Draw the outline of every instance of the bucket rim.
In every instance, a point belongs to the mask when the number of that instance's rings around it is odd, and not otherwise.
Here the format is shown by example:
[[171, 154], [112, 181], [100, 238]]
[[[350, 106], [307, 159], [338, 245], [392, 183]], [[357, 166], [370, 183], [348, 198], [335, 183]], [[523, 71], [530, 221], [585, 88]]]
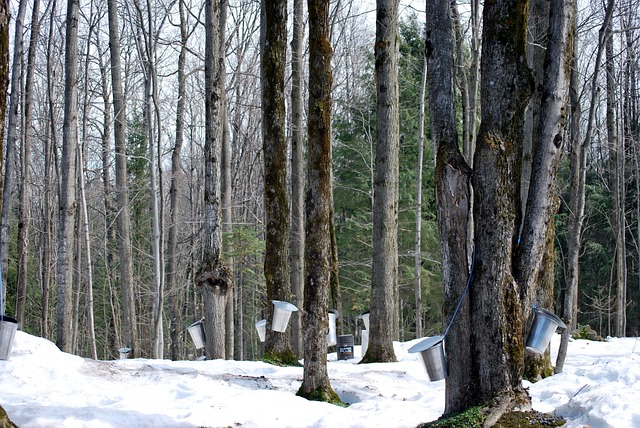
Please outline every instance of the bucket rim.
[[434, 347], [445, 340], [443, 335], [435, 336], [429, 337], [419, 342], [411, 347], [408, 351], [410, 353], [418, 353]]
[[198, 326], [199, 325], [204, 324], [204, 320], [200, 319], [202, 320], [199, 320], [193, 323], [189, 326], [188, 325], [187, 329]]
[[294, 312], [298, 311], [298, 308], [294, 305], [286, 301], [272, 300], [273, 305], [278, 308], [281, 309], [292, 312]]
[[566, 324], [554, 313], [546, 309], [538, 307], [536, 307], [535, 310], [537, 312], [552, 319], [553, 321], [557, 323], [560, 328], [565, 329], [567, 328]]

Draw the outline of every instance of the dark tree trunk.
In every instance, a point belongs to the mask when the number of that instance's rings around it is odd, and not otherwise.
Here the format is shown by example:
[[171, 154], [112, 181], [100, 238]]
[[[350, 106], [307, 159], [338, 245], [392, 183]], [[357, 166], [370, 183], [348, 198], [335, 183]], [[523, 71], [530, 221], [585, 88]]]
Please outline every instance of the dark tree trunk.
[[331, 270], [331, 239], [330, 232], [332, 209], [331, 205], [332, 195], [331, 113], [332, 103], [331, 93], [332, 83], [331, 61], [332, 53], [329, 36], [329, 0], [308, 0], [309, 20], [309, 113], [307, 138], [309, 142], [308, 161], [308, 188], [305, 201], [306, 222], [305, 235], [305, 274], [304, 319], [305, 328], [304, 337], [304, 358], [303, 381], [297, 394], [308, 399], [321, 401], [340, 402], [339, 398], [330, 385], [327, 367], [328, 304]]
[[[458, 137], [456, 129], [454, 77], [454, 46], [450, 4], [446, 2], [428, 2], [426, 10], [426, 51], [428, 66], [429, 97], [432, 138], [437, 149], [435, 174], [437, 214], [440, 235], [443, 273], [445, 320], [451, 320], [458, 302], [463, 296], [468, 274], [467, 229], [470, 213], [471, 192], [470, 187], [471, 171], [458, 148]], [[469, 308], [469, 299], [465, 298], [446, 338], [446, 347], [455, 351], [447, 353], [449, 371], [446, 388], [445, 414], [461, 412], [472, 403], [475, 388], [472, 379], [471, 330]]]
[[[286, 61], [287, 29], [287, 0], [271, 0], [263, 2], [265, 27], [261, 58], [262, 70], [262, 92], [264, 173], [265, 239], [266, 248], [264, 266], [269, 312], [269, 323], [272, 319], [273, 309], [272, 300], [291, 302], [290, 272], [289, 267], [289, 199], [287, 189], [287, 142], [286, 137], [284, 88]], [[265, 357], [289, 364], [296, 364], [297, 360], [290, 347], [290, 332], [276, 332], [268, 328], [265, 346]]]
[[398, 244], [397, 235], [398, 219], [399, 151], [399, 139], [398, 60], [399, 55], [398, 14], [398, 2], [394, 0], [377, 0], [375, 57], [376, 92], [377, 96], [377, 130], [374, 179], [373, 220], [373, 244], [370, 321], [370, 340], [362, 363], [397, 361], [392, 343], [399, 338]]

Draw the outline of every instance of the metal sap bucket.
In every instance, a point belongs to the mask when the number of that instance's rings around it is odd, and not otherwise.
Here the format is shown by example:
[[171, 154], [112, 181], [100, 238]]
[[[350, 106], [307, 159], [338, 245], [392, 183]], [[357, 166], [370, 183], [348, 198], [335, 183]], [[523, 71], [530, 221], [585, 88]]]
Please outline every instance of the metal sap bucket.
[[120, 360], [124, 360], [128, 359], [132, 350], [133, 349], [126, 347], [124, 347], [119, 349], [119, 356]]
[[369, 330], [369, 319], [370, 313], [371, 312], [367, 311], [365, 312], [364, 312], [359, 315], [358, 314], [358, 318], [362, 319], [366, 330]]
[[536, 354], [543, 354], [546, 350], [554, 333], [558, 327], [565, 329], [567, 328], [563, 321], [553, 313], [542, 308], [536, 307], [534, 319], [526, 343], [526, 349]]
[[274, 300], [272, 302], [274, 306], [273, 317], [271, 325], [271, 330], [278, 332], [285, 332], [289, 322], [292, 312], [298, 311], [297, 307], [290, 303], [282, 301]]
[[336, 326], [336, 321], [339, 316], [339, 312], [336, 310], [329, 310], [328, 315], [328, 326], [327, 343], [329, 347], [337, 345]]
[[368, 347], [369, 337], [369, 330], [365, 329], [361, 330], [361, 350], [362, 356], [364, 356]]
[[196, 349], [200, 349], [205, 347], [204, 321], [200, 320], [190, 325], [187, 329], [195, 345]]
[[436, 381], [444, 379], [447, 377], [447, 369], [444, 348], [444, 336], [433, 336], [422, 341], [416, 344], [409, 349], [408, 353], [419, 353], [428, 374], [430, 381]]
[[266, 339], [266, 324], [267, 320], [263, 319], [255, 323], [256, 330], [257, 330], [260, 342], [264, 342]]
[[7, 360], [10, 354], [16, 331], [18, 327], [18, 323], [16, 319], [4, 315], [0, 315], [0, 360]]
[[354, 359], [354, 352], [353, 354], [354, 347], [354, 339], [353, 335], [349, 334], [350, 335], [342, 335], [338, 336], [337, 341], [337, 359], [341, 360]]

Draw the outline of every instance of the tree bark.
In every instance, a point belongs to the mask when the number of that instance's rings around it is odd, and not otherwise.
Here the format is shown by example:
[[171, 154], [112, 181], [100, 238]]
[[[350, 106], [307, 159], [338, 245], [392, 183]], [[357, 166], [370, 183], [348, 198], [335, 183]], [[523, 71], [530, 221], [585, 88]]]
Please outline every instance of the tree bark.
[[521, 398], [524, 406], [530, 401], [521, 384], [524, 361], [524, 348], [523, 337], [524, 321], [519, 288], [513, 277], [512, 260], [520, 227], [520, 180], [524, 114], [533, 87], [530, 72], [523, 60], [526, 55], [527, 0], [512, 1], [498, 0], [485, 5], [483, 15], [484, 28], [483, 32], [481, 92], [482, 118], [474, 161], [473, 183], [476, 263], [470, 290], [472, 337], [472, 383], [477, 387], [472, 400], [477, 403], [483, 403], [498, 397], [509, 402]]
[[206, 354], [209, 359], [223, 359], [226, 355], [225, 323], [226, 305], [226, 298], [233, 284], [232, 274], [224, 260], [222, 252], [221, 173], [221, 142], [222, 136], [221, 107], [222, 91], [220, 74], [224, 72], [224, 58], [220, 56], [220, 19], [221, 7], [226, 7], [226, 2], [219, 0], [205, 0], [205, 29], [206, 33], [205, 54], [205, 138], [204, 157], [205, 167], [203, 256], [195, 281], [201, 292], [203, 298], [205, 322]]
[[327, 367], [328, 299], [331, 271], [331, 241], [330, 230], [332, 210], [332, 164], [331, 141], [332, 75], [331, 66], [332, 50], [329, 39], [329, 0], [308, 0], [309, 26], [309, 114], [307, 127], [308, 149], [308, 188], [305, 200], [306, 223], [305, 234], [305, 251], [304, 340], [304, 358], [303, 381], [297, 394], [308, 399], [320, 401], [339, 402], [339, 398], [330, 385]]
[[76, 199], [77, 175], [76, 164], [77, 150], [78, 106], [77, 102], [78, 88], [77, 57], [79, 0], [68, 0], [67, 8], [65, 58], [65, 99], [63, 133], [63, 145], [61, 163], [61, 182], [59, 204], [58, 261], [57, 275], [58, 287], [57, 323], [57, 333], [56, 344], [63, 352], [72, 352], [73, 344], [71, 339], [72, 327], [73, 254], [74, 230], [75, 217], [77, 212]]
[[392, 343], [399, 338], [398, 242], [397, 237], [398, 224], [399, 148], [400, 142], [399, 125], [398, 74], [399, 42], [398, 23], [398, 0], [377, 0], [376, 18], [375, 65], [377, 103], [377, 130], [373, 197], [373, 232], [372, 239], [373, 247], [371, 289], [370, 328], [370, 341], [362, 362], [388, 362], [397, 361]]
[[120, 41], [118, 23], [117, 0], [108, 0], [109, 42], [111, 61], [111, 76], [113, 92], [113, 105], [115, 113], [114, 129], [115, 147], [115, 157], [117, 221], [120, 270], [120, 282], [122, 297], [124, 340], [125, 344], [117, 344], [131, 348], [130, 357], [134, 357], [139, 350], [136, 310], [133, 292], [133, 282], [130, 229], [131, 227], [129, 201], [126, 146], [126, 106], [122, 84], [122, 74], [120, 51]]
[[[294, 0], [292, 55], [291, 124], [292, 132], [291, 155], [291, 197], [292, 201], [291, 224], [291, 285], [294, 305], [301, 307], [304, 301], [304, 167], [303, 150], [304, 144], [302, 84], [303, 19], [303, 0]], [[302, 311], [298, 311], [291, 315], [293, 352], [300, 356], [303, 354], [303, 340]]]
[[423, 63], [419, 113], [418, 157], [418, 162], [416, 174], [416, 224], [414, 258], [414, 285], [415, 307], [415, 324], [416, 338], [422, 337], [422, 318], [423, 314], [422, 303], [422, 287], [421, 283], [422, 275], [422, 214], [423, 178], [424, 138], [424, 130], [428, 63], [425, 51]]
[[[442, 272], [443, 276], [445, 320], [451, 320], [454, 315], [454, 310], [463, 296], [468, 275], [467, 230], [471, 210], [470, 170], [458, 148], [455, 108], [453, 31], [451, 18], [452, 11], [448, 2], [428, 2], [426, 10], [426, 56], [428, 63], [429, 100], [432, 138], [437, 149], [435, 178], [438, 227], [441, 238]], [[457, 350], [447, 353], [449, 371], [445, 394], [445, 414], [460, 412], [471, 404], [475, 386], [472, 382], [471, 328], [468, 297], [463, 302], [445, 340], [447, 348]]]

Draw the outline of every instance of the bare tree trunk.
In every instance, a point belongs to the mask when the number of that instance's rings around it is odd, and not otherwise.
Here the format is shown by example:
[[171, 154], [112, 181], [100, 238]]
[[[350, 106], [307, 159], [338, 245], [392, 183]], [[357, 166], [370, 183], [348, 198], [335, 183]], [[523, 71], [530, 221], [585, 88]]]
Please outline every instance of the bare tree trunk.
[[40, 25], [39, 8], [39, 0], [35, 0], [33, 6], [32, 21], [25, 86], [23, 132], [21, 150], [21, 183], [20, 188], [18, 222], [18, 253], [19, 257], [16, 318], [19, 324], [24, 325], [24, 314], [26, 303], [29, 250], [29, 240], [31, 217], [30, 211], [29, 188], [31, 145], [31, 136], [33, 101], [33, 79], [35, 66], [36, 44], [39, 34]]
[[116, 185], [118, 222], [120, 273], [120, 278], [122, 297], [124, 336], [125, 341], [124, 345], [131, 349], [130, 356], [134, 357], [139, 350], [136, 310], [133, 292], [133, 280], [130, 231], [131, 225], [130, 218], [127, 173], [126, 138], [126, 106], [122, 84], [119, 31], [118, 26], [117, 0], [108, 0], [109, 40], [111, 59], [111, 76], [113, 92], [113, 102], [115, 114], [114, 131], [115, 143]]
[[[426, 57], [428, 64], [429, 101], [432, 138], [437, 149], [435, 178], [438, 227], [440, 232], [445, 309], [445, 319], [450, 320], [454, 315], [454, 309], [463, 297], [468, 274], [467, 231], [471, 206], [470, 179], [471, 171], [459, 150], [456, 123], [454, 77], [454, 47], [452, 37], [452, 10], [447, 2], [428, 2], [426, 10]], [[474, 386], [472, 382], [471, 329], [469, 307], [469, 298], [464, 300], [445, 340], [448, 348], [457, 350], [447, 353], [449, 372], [446, 388], [445, 414], [455, 413], [463, 410], [470, 405], [474, 392]]]
[[[23, 25], [27, 4], [27, 0], [20, 0], [14, 26], [14, 45], [10, 87], [9, 108], [7, 126], [7, 138], [5, 147], [3, 193], [2, 208], [0, 222], [0, 280], [2, 284], [7, 284], [8, 258], [8, 248], [10, 237], [10, 226], [13, 207], [12, 202], [15, 183], [16, 169], [16, 149], [19, 129], [21, 129], [19, 115], [21, 92], [22, 66], [24, 45], [23, 38]], [[2, 287], [2, 295], [0, 299], [0, 304], [4, 305], [6, 292], [6, 287]]]
[[181, 155], [184, 136], [184, 124], [186, 89], [186, 78], [185, 71], [188, 37], [184, 0], [178, 0], [180, 23], [180, 51], [178, 59], [177, 79], [178, 83], [175, 134], [175, 142], [171, 160], [171, 180], [169, 192], [169, 219], [166, 260], [166, 284], [168, 292], [170, 327], [170, 350], [171, 360], [179, 360], [180, 348], [181, 310], [180, 312], [177, 281], [178, 231], [179, 189], [182, 181], [181, 162]]
[[72, 352], [73, 344], [71, 338], [72, 330], [73, 250], [75, 217], [77, 212], [76, 199], [77, 172], [76, 167], [77, 149], [78, 107], [77, 103], [78, 85], [77, 69], [78, 21], [79, 7], [78, 0], [68, 0], [67, 5], [65, 60], [65, 98], [63, 136], [63, 146], [61, 162], [61, 172], [62, 172], [59, 203], [58, 262], [57, 274], [58, 288], [57, 327], [56, 345], [65, 352]]
[[195, 279], [196, 285], [200, 288], [203, 298], [205, 320], [206, 354], [209, 359], [225, 358], [226, 354], [225, 326], [226, 298], [233, 284], [231, 272], [224, 260], [222, 252], [221, 185], [221, 145], [222, 133], [221, 90], [222, 92], [220, 74], [224, 72], [224, 59], [220, 55], [220, 17], [220, 7], [226, 7], [224, 0], [205, 0], [206, 31], [205, 58], [205, 143], [204, 151], [205, 163], [204, 220], [203, 258]]
[[331, 95], [332, 81], [331, 61], [332, 53], [329, 36], [329, 0], [308, 0], [309, 24], [309, 112], [307, 129], [308, 147], [308, 188], [305, 201], [306, 222], [305, 226], [305, 273], [304, 320], [305, 329], [304, 338], [304, 358], [303, 381], [296, 395], [319, 401], [340, 402], [339, 398], [330, 385], [327, 366], [328, 299], [331, 271], [331, 238], [330, 233], [332, 209], [331, 205], [332, 195], [331, 115], [332, 101]]
[[425, 111], [427, 81], [428, 67], [427, 58], [425, 53], [423, 64], [419, 114], [418, 156], [418, 163], [416, 177], [416, 221], [414, 265], [414, 284], [415, 306], [415, 322], [416, 338], [422, 337], [422, 289], [421, 284], [422, 262], [422, 197], [423, 177], [422, 173], [424, 153], [424, 133]]
[[[294, 305], [301, 307], [304, 300], [304, 168], [303, 150], [304, 144], [302, 86], [302, 79], [303, 23], [304, 17], [303, 10], [304, 0], [294, 0], [292, 55], [291, 124], [292, 132], [291, 155], [291, 195], [292, 203], [291, 248], [291, 285]], [[302, 311], [298, 311], [291, 315], [293, 350], [299, 357], [303, 354], [303, 336]]]
[[371, 289], [370, 332], [369, 344], [362, 362], [386, 362], [397, 361], [392, 342], [399, 338], [398, 248], [397, 233], [398, 222], [399, 140], [398, 59], [399, 55], [398, 14], [398, 0], [377, 0], [376, 40], [375, 47], [375, 66], [377, 101], [377, 130], [373, 210], [373, 247]]
[[[8, 67], [9, 61], [9, 31], [10, 15], [9, 0], [1, 0], [0, 3], [0, 159], [4, 159], [4, 137], [7, 91], [9, 76], [9, 71]], [[5, 278], [2, 274], [2, 260], [0, 257], [0, 313], [4, 315], [5, 307], [5, 300], [6, 288], [1, 285], [6, 283]], [[3, 206], [4, 176], [4, 161], [0, 161], [0, 214], [2, 211]], [[0, 248], [0, 252], [4, 251]]]

